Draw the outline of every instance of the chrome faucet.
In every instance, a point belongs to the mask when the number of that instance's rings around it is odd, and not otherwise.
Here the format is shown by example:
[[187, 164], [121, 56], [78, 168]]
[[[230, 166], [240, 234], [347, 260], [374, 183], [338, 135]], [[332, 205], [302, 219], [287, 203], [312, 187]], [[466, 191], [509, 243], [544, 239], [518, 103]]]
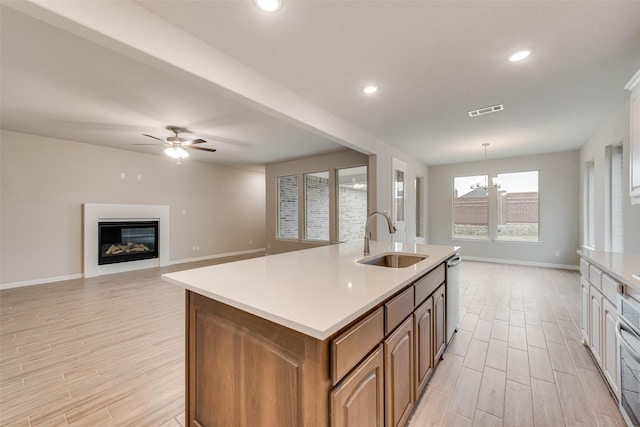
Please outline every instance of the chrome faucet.
[[364, 254], [365, 256], [370, 254], [370, 231], [369, 226], [371, 218], [376, 214], [380, 214], [380, 215], [384, 216], [387, 221], [390, 234], [395, 234], [396, 230], [395, 226], [393, 225], [390, 217], [387, 213], [380, 211], [375, 211], [368, 215], [365, 227], [364, 248]]

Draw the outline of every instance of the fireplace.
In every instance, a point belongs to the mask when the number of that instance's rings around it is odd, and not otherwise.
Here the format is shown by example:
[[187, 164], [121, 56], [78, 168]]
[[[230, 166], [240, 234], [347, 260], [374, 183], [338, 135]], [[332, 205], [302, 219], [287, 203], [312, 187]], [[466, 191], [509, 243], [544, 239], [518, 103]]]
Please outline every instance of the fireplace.
[[[83, 274], [85, 278], [94, 277], [102, 275], [157, 267], [170, 266], [170, 209], [168, 205], [103, 204], [95, 203], [83, 203]], [[99, 223], [115, 223], [119, 226], [129, 223], [138, 224], [142, 223], [157, 223], [157, 234], [155, 234], [155, 256], [150, 258], [148, 253], [142, 255], [148, 259], [139, 259], [128, 262], [115, 262], [107, 264], [99, 264], [99, 254], [102, 250], [99, 228]], [[122, 243], [126, 245], [130, 242], [120, 234], [115, 242], [110, 242], [109, 248], [112, 243]], [[119, 259], [124, 260], [124, 258], [109, 257], [109, 261]], [[123, 256], [121, 252], [115, 255]], [[132, 239], [130, 243], [135, 243]], [[143, 242], [148, 247], [150, 246]]]
[[98, 265], [101, 265], [158, 258], [159, 252], [159, 221], [113, 221], [111, 222], [98, 222]]

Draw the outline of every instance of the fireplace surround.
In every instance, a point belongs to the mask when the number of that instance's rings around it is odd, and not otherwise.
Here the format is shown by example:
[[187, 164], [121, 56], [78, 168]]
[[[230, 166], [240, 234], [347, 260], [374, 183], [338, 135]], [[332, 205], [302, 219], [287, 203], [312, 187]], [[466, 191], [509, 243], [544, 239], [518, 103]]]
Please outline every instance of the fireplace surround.
[[[170, 265], [169, 245], [170, 241], [169, 228], [169, 206], [163, 205], [136, 205], [84, 203], [83, 208], [83, 267], [84, 277], [93, 277], [106, 274]], [[103, 245], [100, 245], [100, 223], [109, 224], [108, 240], [112, 240], [103, 251], [107, 252], [112, 245], [117, 246], [111, 250], [107, 263], [101, 261], [100, 254]], [[149, 231], [153, 223], [156, 223], [154, 251], [148, 251], [139, 245], [137, 250], [132, 250], [135, 244], [142, 244], [151, 250]], [[131, 232], [130, 228], [139, 228], [143, 231]], [[142, 224], [141, 228], [137, 226], [132, 227], [131, 224]], [[123, 232], [117, 230], [123, 228], [128, 231]], [[124, 254], [123, 259], [115, 257]], [[136, 238], [144, 241], [135, 242]]]

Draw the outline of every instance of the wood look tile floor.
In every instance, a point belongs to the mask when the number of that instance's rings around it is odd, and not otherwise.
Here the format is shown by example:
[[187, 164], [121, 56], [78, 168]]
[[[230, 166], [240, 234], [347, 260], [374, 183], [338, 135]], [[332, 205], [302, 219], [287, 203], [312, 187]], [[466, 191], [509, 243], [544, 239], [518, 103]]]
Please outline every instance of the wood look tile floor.
[[461, 265], [461, 308], [459, 329], [418, 403], [409, 425], [413, 427], [438, 426], [538, 426], [542, 427], [557, 426], [626, 426], [617, 406], [587, 349], [582, 345], [578, 327], [580, 316], [579, 272], [575, 271], [465, 261]]
[[[227, 259], [54, 283], [0, 291], [0, 426], [184, 426], [184, 290], [160, 280], [160, 273], [227, 261]], [[616, 405], [587, 351], [581, 344], [576, 324], [579, 316], [579, 274], [571, 271], [464, 261], [461, 265], [461, 321], [459, 330], [421, 398], [409, 426], [496, 426], [625, 426]]]

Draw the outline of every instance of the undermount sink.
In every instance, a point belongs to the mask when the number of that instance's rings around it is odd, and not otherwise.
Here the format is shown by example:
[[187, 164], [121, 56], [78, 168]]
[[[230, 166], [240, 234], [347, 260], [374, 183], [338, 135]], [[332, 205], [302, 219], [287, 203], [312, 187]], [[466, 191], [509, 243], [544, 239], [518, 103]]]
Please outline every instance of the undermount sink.
[[403, 268], [411, 266], [427, 258], [429, 255], [421, 255], [397, 253], [385, 253], [375, 256], [361, 259], [357, 261], [358, 263], [392, 268]]

